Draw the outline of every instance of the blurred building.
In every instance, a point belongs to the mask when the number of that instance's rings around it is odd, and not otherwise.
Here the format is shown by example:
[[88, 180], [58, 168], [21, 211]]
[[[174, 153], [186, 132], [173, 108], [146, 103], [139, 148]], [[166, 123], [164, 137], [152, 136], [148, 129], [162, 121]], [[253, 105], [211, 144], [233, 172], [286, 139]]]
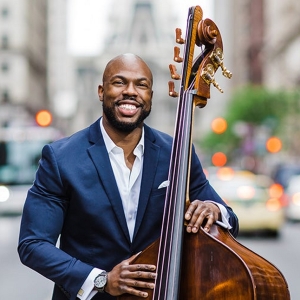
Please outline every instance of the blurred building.
[[299, 87], [300, 83], [300, 30], [300, 8], [299, 1], [295, 0], [283, 1], [278, 1], [266, 0], [264, 3], [264, 10], [266, 19], [264, 23], [266, 28], [263, 45], [263, 56], [266, 62], [264, 73], [264, 82], [269, 86], [273, 88], [283, 87], [290, 88]]
[[275, 1], [271, 0], [215, 0], [215, 19], [222, 31], [227, 58], [234, 74], [230, 83], [233, 88], [251, 83], [256, 84], [262, 84], [270, 88], [294, 88], [298, 86], [300, 81], [300, 54], [299, 50], [300, 44], [300, 6], [298, 0]]
[[0, 0], [0, 103], [1, 107], [0, 112], [0, 126], [8, 126], [9, 124], [18, 122], [23, 123], [31, 119], [37, 110], [44, 108], [48, 105], [47, 90], [47, 1], [41, 0], [16, 0], [12, 1]]
[[[229, 67], [233, 73], [232, 79], [228, 81], [230, 93], [241, 87], [251, 84], [265, 87], [271, 90], [286, 91], [293, 92], [299, 90], [300, 76], [300, 22], [299, 17], [300, 9], [299, 0], [274, 1], [270, 0], [215, 0], [215, 19], [222, 31], [225, 48], [225, 52]], [[288, 116], [281, 128], [285, 149], [275, 155], [269, 154], [267, 165], [259, 164], [266, 170], [279, 161], [299, 160], [299, 138], [297, 134], [300, 128], [299, 117], [300, 100], [295, 97], [288, 103], [282, 98], [282, 108]], [[251, 138], [251, 130], [248, 134], [252, 142], [260, 143], [264, 150], [264, 142], [270, 133], [265, 125], [265, 133], [261, 127]], [[223, 103], [223, 110], [226, 111], [226, 103]]]
[[77, 109], [77, 97], [75, 91], [75, 78], [74, 59], [70, 54], [67, 41], [68, 27], [67, 21], [68, 19], [68, 1], [64, 0], [48, 0], [48, 24], [49, 28], [47, 41], [48, 47], [48, 55], [47, 59], [48, 67], [48, 94], [50, 101], [50, 108], [55, 116], [55, 125], [59, 127], [64, 131], [69, 131], [70, 121], [74, 116]]

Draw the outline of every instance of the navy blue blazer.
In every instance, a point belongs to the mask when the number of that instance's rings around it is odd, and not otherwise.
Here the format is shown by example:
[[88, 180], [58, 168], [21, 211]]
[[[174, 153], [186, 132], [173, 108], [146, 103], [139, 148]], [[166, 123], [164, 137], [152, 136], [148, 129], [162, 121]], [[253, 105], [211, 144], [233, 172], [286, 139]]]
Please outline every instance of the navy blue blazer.
[[[34, 183], [28, 192], [22, 217], [18, 249], [21, 261], [44, 276], [55, 282], [55, 286], [52, 300], [75, 299], [78, 292], [93, 267], [97, 267], [108, 271], [123, 260], [144, 249], [151, 243], [157, 239], [160, 235], [166, 188], [158, 189], [159, 185], [167, 179], [172, 143], [172, 138], [166, 134], [153, 129], [145, 125], [145, 140], [144, 163], [140, 196], [135, 229], [132, 243], [130, 240], [121, 200], [101, 132], [98, 120], [90, 127], [44, 147]], [[227, 208], [230, 215], [230, 222], [233, 227], [232, 232], [236, 236], [238, 229], [238, 220], [234, 213], [226, 205], [209, 184], [204, 174], [199, 160], [193, 149], [190, 183], [190, 199], [213, 200], [223, 204]], [[109, 295], [99, 293], [92, 299], [116, 299]]]

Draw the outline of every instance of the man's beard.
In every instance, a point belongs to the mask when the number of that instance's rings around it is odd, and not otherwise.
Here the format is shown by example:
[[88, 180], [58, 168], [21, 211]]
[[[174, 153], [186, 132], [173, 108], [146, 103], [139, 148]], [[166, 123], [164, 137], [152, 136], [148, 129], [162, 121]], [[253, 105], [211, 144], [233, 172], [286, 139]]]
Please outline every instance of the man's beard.
[[104, 103], [104, 100], [103, 103], [103, 112], [105, 115], [110, 124], [116, 129], [122, 132], [128, 133], [131, 132], [139, 126], [149, 115], [151, 111], [151, 106], [149, 110], [146, 110], [142, 108], [141, 113], [138, 119], [134, 122], [124, 122], [117, 120], [114, 110], [114, 107], [109, 106]]

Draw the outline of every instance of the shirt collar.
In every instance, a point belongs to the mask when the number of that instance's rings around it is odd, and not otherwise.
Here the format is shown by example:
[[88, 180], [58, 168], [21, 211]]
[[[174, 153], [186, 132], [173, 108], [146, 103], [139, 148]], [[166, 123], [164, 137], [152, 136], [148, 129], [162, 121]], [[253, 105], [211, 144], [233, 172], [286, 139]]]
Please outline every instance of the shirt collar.
[[[101, 117], [100, 122], [100, 126], [101, 132], [103, 136], [104, 142], [106, 146], [108, 153], [113, 152], [111, 151], [115, 148], [119, 148], [111, 139], [104, 128], [103, 124], [103, 120]], [[139, 157], [140, 159], [144, 152], [144, 126], [142, 129], [142, 135], [140, 140], [134, 150], [134, 154], [138, 157]]]

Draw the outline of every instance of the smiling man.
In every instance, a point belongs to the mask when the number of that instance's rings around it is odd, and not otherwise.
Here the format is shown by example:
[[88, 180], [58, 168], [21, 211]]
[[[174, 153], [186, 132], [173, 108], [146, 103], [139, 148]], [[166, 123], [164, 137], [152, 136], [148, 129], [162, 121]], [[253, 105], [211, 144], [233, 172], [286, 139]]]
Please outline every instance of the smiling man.
[[[103, 104], [103, 116], [87, 128], [44, 147], [34, 183], [28, 192], [22, 216], [18, 250], [22, 262], [56, 283], [52, 300], [81, 299], [113, 299], [125, 293], [141, 297], [148, 297], [147, 289], [153, 289], [156, 276], [156, 266], [145, 264], [130, 264], [137, 254], [160, 237], [172, 144], [172, 138], [166, 134], [149, 127], [144, 122], [151, 110], [153, 92], [152, 88], [153, 80], [151, 70], [141, 58], [133, 54], [123, 54], [111, 60], [107, 65], [103, 75], [103, 83], [98, 88], [99, 99]], [[202, 223], [205, 223], [204, 230], [209, 231], [212, 224], [217, 221], [222, 221], [236, 237], [238, 230], [238, 220], [234, 213], [222, 200], [207, 181], [200, 162], [193, 148], [191, 163], [189, 192], [191, 203], [185, 214], [187, 233], [197, 233]], [[59, 247], [55, 246], [59, 238]]]
[[[141, 59], [137, 65], [136, 60], [140, 60], [136, 56], [128, 55], [124, 55], [124, 57], [119, 57], [112, 60], [107, 66], [103, 75], [103, 85], [99, 85], [98, 92], [100, 101], [103, 101], [103, 121], [106, 131], [110, 127], [116, 128], [120, 131], [129, 133], [138, 127], [142, 128], [142, 124], [145, 118], [150, 114], [152, 102], [152, 97], [153, 93], [152, 88], [153, 81], [151, 71]], [[128, 67], [124, 72], [124, 67], [127, 63]]]

